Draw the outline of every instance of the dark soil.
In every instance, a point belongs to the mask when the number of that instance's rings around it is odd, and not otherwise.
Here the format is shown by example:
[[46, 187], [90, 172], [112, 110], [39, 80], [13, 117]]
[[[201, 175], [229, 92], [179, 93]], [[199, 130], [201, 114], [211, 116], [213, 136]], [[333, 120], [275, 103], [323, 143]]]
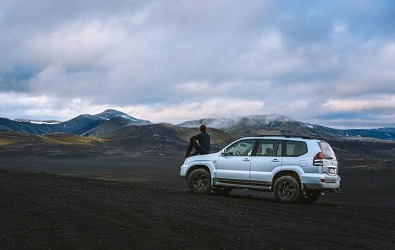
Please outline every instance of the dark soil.
[[[388, 172], [389, 177], [376, 185], [372, 184], [362, 189], [367, 193], [351, 193], [371, 175], [377, 180], [383, 175], [376, 172], [348, 169], [345, 173], [345, 195], [327, 194], [314, 204], [281, 204], [272, 199], [269, 193], [251, 193], [233, 192], [229, 195], [223, 196], [213, 194], [201, 195], [190, 193], [187, 189], [186, 182], [178, 176], [178, 170], [182, 160], [173, 158], [131, 159], [52, 160], [44, 159], [11, 159], [0, 159], [0, 249], [9, 249], [158, 249], [346, 249], [395, 249], [395, 208], [392, 195], [387, 203], [382, 196], [393, 192], [393, 184], [387, 182], [393, 172]], [[120, 180], [114, 181], [72, 176], [66, 176], [63, 174]], [[375, 200], [375, 194], [381, 194]]]

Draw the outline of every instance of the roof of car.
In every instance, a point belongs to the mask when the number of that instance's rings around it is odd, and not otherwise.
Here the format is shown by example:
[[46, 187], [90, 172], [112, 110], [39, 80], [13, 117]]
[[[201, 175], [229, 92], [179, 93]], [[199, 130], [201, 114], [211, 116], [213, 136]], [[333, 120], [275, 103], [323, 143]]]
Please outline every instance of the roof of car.
[[315, 138], [307, 137], [308, 136], [292, 135], [257, 135], [259, 136], [245, 137], [241, 139], [243, 139], [247, 138], [256, 139], [264, 138], [279, 139], [289, 138], [296, 139], [303, 139], [316, 140]]

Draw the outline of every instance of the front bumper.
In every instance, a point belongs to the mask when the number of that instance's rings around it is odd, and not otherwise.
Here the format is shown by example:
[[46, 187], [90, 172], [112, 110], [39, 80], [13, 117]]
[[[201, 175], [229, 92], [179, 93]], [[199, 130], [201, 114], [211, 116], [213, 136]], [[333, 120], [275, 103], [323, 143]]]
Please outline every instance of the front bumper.
[[190, 166], [189, 164], [183, 164], [180, 168], [180, 176], [184, 179], [186, 179], [187, 172]]

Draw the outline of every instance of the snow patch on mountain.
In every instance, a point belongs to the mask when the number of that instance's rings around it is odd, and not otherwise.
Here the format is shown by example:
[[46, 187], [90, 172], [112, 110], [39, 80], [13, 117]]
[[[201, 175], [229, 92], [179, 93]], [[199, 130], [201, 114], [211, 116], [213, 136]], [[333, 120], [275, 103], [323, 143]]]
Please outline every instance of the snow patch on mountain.
[[21, 122], [25, 122], [33, 124], [42, 124], [49, 125], [58, 124], [62, 122], [51, 120], [47, 121], [43, 120], [37, 120], [21, 119], [16, 119], [13, 121]]
[[314, 129], [314, 126], [313, 125], [308, 123], [304, 123], [305, 126], [309, 128]]
[[57, 121], [30, 121], [30, 123], [37, 124], [44, 124], [51, 125], [58, 124], [61, 122]]

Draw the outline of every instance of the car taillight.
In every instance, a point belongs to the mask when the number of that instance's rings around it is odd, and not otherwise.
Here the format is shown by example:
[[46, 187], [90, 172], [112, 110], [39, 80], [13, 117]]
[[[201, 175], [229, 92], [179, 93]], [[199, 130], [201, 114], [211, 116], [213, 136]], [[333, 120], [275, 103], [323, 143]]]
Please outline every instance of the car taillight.
[[314, 167], [315, 166], [323, 166], [323, 156], [322, 152], [317, 153], [314, 157], [313, 162]]

